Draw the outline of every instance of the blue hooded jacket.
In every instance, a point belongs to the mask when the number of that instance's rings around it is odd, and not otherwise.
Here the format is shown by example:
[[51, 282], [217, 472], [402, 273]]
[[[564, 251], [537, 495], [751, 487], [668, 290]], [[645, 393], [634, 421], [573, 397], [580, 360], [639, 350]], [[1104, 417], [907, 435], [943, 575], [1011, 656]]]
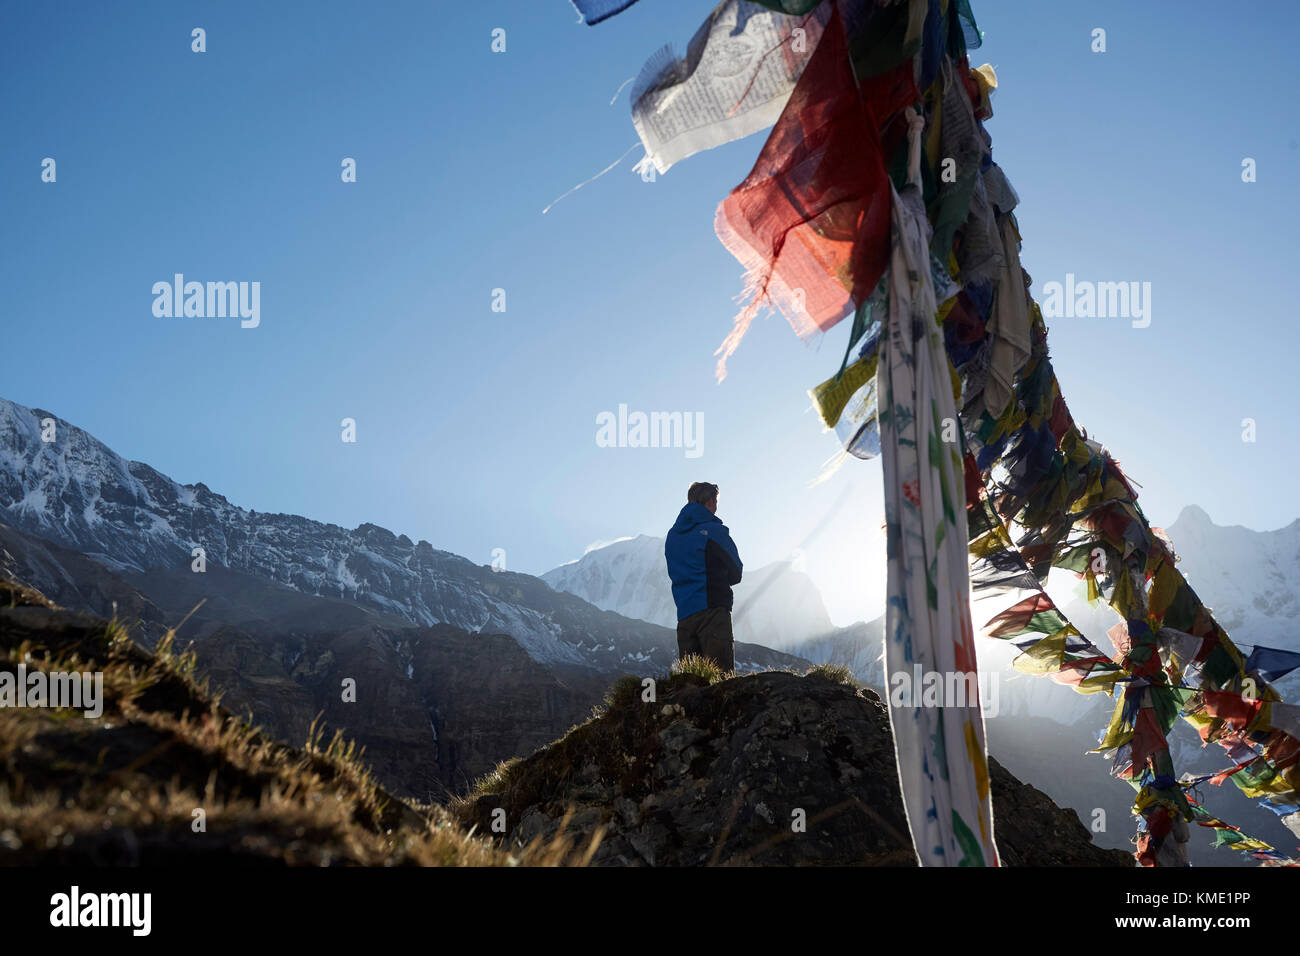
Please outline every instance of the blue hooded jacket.
[[733, 604], [732, 586], [741, 582], [743, 565], [726, 526], [703, 504], [692, 502], [684, 507], [666, 537], [665, 556], [679, 621], [706, 608], [721, 607], [731, 608]]

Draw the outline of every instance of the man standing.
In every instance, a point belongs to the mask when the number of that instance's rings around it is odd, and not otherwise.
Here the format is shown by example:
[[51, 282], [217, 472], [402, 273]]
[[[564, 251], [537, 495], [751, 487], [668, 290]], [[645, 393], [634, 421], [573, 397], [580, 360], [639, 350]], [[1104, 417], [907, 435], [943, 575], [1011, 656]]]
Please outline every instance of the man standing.
[[734, 646], [731, 616], [733, 601], [732, 586], [741, 581], [743, 566], [737, 550], [725, 525], [717, 517], [718, 485], [696, 481], [688, 490], [688, 501], [667, 535], [665, 555], [678, 615], [678, 634], [679, 657], [695, 654], [710, 658], [725, 671], [734, 670]]

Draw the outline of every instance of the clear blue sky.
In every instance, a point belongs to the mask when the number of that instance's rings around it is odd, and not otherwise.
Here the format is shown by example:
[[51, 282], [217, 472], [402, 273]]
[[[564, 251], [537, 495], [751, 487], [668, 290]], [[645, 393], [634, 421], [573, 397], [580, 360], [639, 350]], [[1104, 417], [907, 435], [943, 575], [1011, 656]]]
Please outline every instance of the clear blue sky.
[[[547, 203], [610, 163], [637, 140], [620, 86], [665, 41], [683, 47], [712, 4], [649, 0], [592, 29], [562, 0], [425, 3], [7, 4], [0, 13], [0, 288], [4, 289], [0, 396], [49, 409], [182, 482], [201, 481], [246, 508], [297, 513], [351, 527], [368, 520], [487, 564], [500, 546], [511, 569], [538, 573], [579, 555], [592, 540], [667, 529], [695, 478], [722, 485], [721, 511], [751, 567], [802, 549], [839, 622], [876, 612], [884, 586], [879, 463], [850, 462], [828, 483], [808, 487], [837, 446], [812, 415], [805, 391], [837, 368], [847, 328], [805, 347], [779, 317], [756, 323], [718, 386], [711, 353], [729, 329], [741, 270], [712, 234], [713, 208], [749, 170], [763, 134], [687, 160], [649, 184], [631, 171], [640, 151], [542, 216]], [[975, 1], [986, 44], [972, 58], [997, 67], [993, 149], [1022, 198], [1023, 259], [1037, 294], [1053, 278], [1151, 281], [1152, 326], [1136, 330], [1124, 319], [1057, 319], [1050, 324], [1055, 363], [1073, 413], [1142, 486], [1141, 501], [1155, 524], [1171, 523], [1183, 504], [1200, 503], [1216, 521], [1270, 530], [1296, 519], [1295, 224], [1300, 217], [1295, 56], [1282, 0], [1228, 11], [1219, 3]], [[261, 327], [243, 330], [235, 320], [155, 318], [151, 286], [179, 271], [191, 279], [261, 281]], [[595, 416], [623, 402], [633, 410], [703, 412], [703, 457], [690, 461], [680, 449], [597, 448]], [[358, 183], [340, 182], [341, 158], [357, 159]], [[1092, 28], [1107, 29], [1108, 53], [1090, 52]], [[358, 443], [340, 442], [342, 418], [357, 419]], [[190, 30], [207, 29], [207, 53], [191, 53]], [[1242, 184], [1241, 160], [1256, 158], [1259, 182]], [[57, 159], [57, 183], [39, 181], [44, 157]], [[1241, 442], [1243, 417], [1257, 419], [1258, 442]], [[490, 51], [495, 27], [506, 29], [507, 52]], [[507, 290], [507, 312], [490, 310], [496, 287]]]

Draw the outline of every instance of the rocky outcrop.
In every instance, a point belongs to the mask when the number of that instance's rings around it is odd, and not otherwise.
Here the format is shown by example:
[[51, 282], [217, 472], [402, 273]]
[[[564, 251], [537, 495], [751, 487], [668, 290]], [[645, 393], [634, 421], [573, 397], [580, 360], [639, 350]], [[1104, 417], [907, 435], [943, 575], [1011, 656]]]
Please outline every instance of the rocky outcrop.
[[[645, 703], [638, 681], [616, 684], [609, 710], [545, 749], [489, 777], [479, 793], [455, 805], [460, 820], [492, 834], [494, 820], [504, 820], [504, 838], [515, 844], [553, 836], [562, 829], [575, 840], [603, 834], [592, 861], [596, 865], [700, 866], [705, 865], [915, 865], [898, 784], [887, 712], [876, 695], [814, 672], [807, 677], [772, 671], [709, 684], [702, 678], [682, 674], [658, 685], [655, 701]], [[996, 840], [1004, 866], [1133, 866], [1131, 854], [1097, 848], [1075, 814], [1057, 807], [1043, 793], [1017, 780], [994, 761], [991, 765]]]

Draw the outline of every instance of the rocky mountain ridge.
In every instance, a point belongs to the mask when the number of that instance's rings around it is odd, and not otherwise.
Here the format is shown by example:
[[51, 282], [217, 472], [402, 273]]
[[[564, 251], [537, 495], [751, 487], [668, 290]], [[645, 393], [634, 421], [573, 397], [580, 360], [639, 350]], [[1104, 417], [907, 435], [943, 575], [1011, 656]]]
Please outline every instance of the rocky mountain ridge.
[[[602, 610], [573, 595], [555, 591], [535, 576], [493, 569], [369, 523], [350, 530], [295, 515], [259, 513], [236, 506], [201, 483], [182, 486], [144, 463], [128, 461], [87, 433], [45, 410], [28, 408], [0, 399], [0, 523], [90, 558], [124, 577], [193, 570], [195, 549], [202, 549], [203, 561], [312, 596], [351, 602], [388, 618], [423, 626], [446, 624], [468, 632], [509, 634], [535, 661], [547, 665], [587, 667], [602, 673], [649, 667], [666, 669], [677, 652], [673, 631]], [[761, 667], [771, 656], [759, 650], [737, 656], [742, 667]]]

